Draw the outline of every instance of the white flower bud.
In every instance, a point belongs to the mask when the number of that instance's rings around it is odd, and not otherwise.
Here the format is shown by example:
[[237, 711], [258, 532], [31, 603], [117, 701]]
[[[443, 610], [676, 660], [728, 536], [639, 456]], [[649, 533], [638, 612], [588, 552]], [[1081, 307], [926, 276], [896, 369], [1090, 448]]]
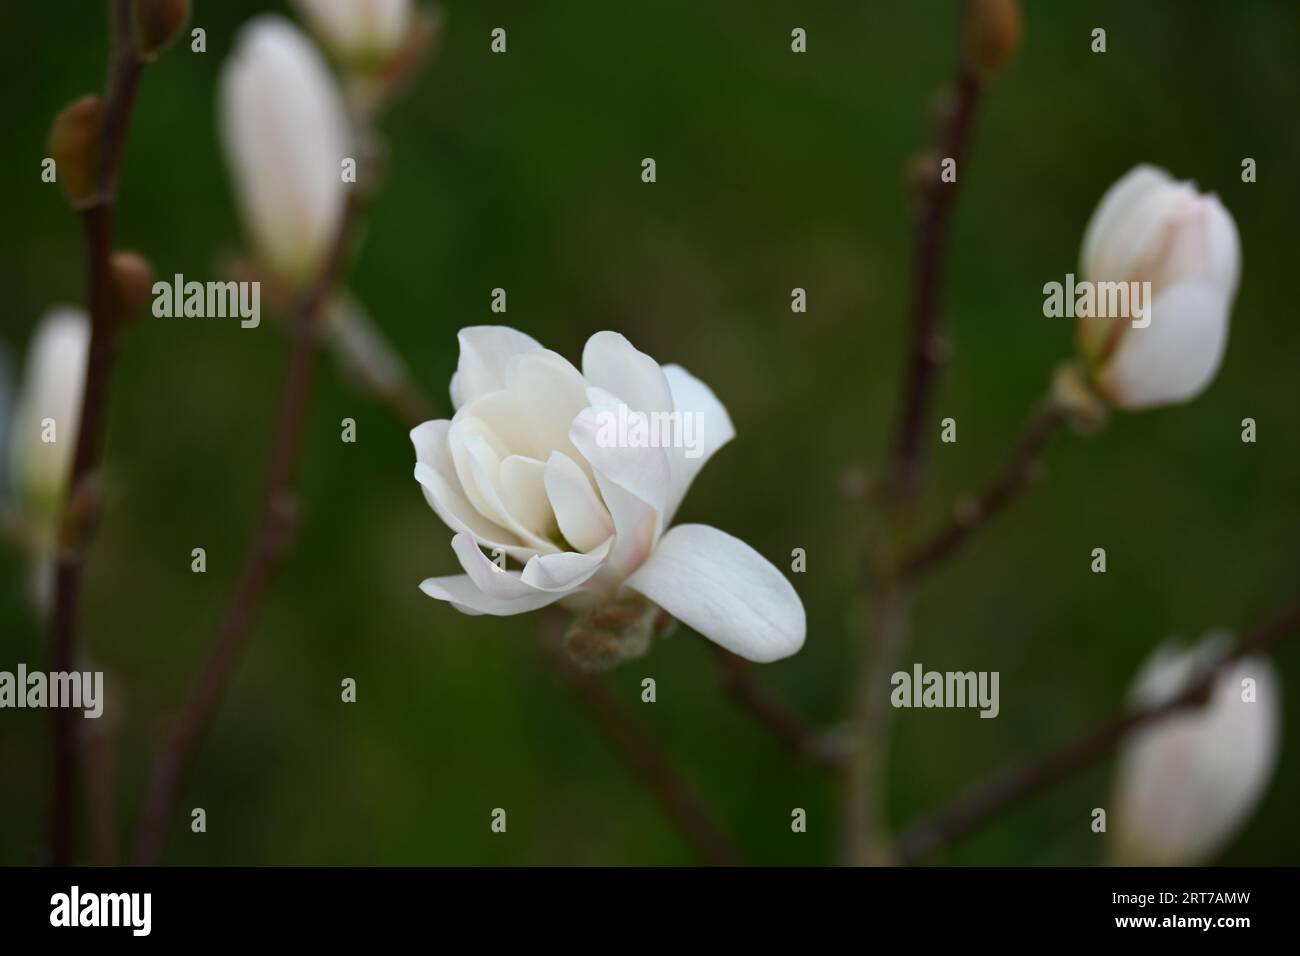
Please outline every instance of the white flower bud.
[[1103, 197], [1086, 228], [1080, 264], [1086, 280], [1095, 283], [1149, 283], [1145, 317], [1135, 324], [1133, 315], [1079, 320], [1079, 346], [1101, 393], [1118, 407], [1137, 409], [1184, 402], [1199, 395], [1215, 377], [1226, 347], [1230, 312], [1237, 289], [1240, 269], [1240, 242], [1234, 221], [1215, 195], [1198, 193], [1193, 183], [1174, 181], [1165, 170], [1141, 164], [1115, 183]]
[[50, 311], [39, 323], [29, 349], [10, 433], [10, 463], [15, 501], [22, 520], [37, 547], [48, 548], [57, 538], [57, 524], [71, 470], [77, 438], [90, 338], [90, 324], [84, 312], [63, 306]]
[[327, 256], [340, 222], [346, 199], [341, 162], [350, 156], [351, 133], [342, 99], [332, 76], [319, 53], [298, 29], [281, 17], [265, 16], [253, 20], [241, 32], [234, 52], [223, 68], [220, 82], [219, 109], [222, 136], [244, 222], [265, 265], [282, 278], [299, 284], [309, 280]]
[[412, 20], [412, 0], [292, 0], [300, 13], [323, 43], [342, 61], [362, 66], [380, 66], [396, 52], [405, 39]]
[[[1230, 839], [1256, 806], [1275, 767], [1279, 741], [1280, 690], [1273, 668], [1265, 658], [1250, 658], [1226, 667], [1215, 682], [1205, 705], [1179, 712], [1135, 733], [1125, 744], [1119, 757], [1112, 815], [1116, 862], [1128, 865], [1190, 865], [1207, 860]], [[1175, 695], [1225, 651], [1227, 639], [1212, 639], [1187, 652], [1166, 646], [1158, 649], [1139, 674], [1131, 697], [1136, 705], [1150, 705]]]

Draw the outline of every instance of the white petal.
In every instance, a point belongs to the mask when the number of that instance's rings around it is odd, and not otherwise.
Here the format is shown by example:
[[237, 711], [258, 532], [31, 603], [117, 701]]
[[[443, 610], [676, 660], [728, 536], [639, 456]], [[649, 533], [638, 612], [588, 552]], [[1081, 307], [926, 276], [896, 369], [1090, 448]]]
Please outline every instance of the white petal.
[[[1152, 865], [1190, 865], [1206, 861], [1239, 829], [1261, 797], [1277, 761], [1280, 727], [1280, 687], [1270, 662], [1255, 657], [1230, 666], [1217, 678], [1207, 705], [1168, 717], [1131, 736], [1124, 744], [1117, 763], [1112, 829], [1118, 863]], [[1140, 675], [1133, 699], [1147, 704], [1174, 694], [1214, 657], [1212, 644], [1182, 655], [1162, 648]], [[1255, 700], [1242, 700], [1243, 680], [1254, 680]]]
[[507, 389], [519, 411], [520, 422], [528, 434], [532, 456], [545, 461], [551, 451], [558, 450], [577, 459], [568, 434], [573, 419], [587, 406], [586, 385], [581, 374], [563, 357], [549, 350], [540, 350], [518, 356], [510, 363], [506, 372]]
[[568, 593], [582, 585], [599, 570], [611, 551], [612, 538], [608, 538], [589, 553], [561, 552], [556, 554], [535, 556], [526, 564], [520, 579], [535, 589]]
[[564, 596], [561, 592], [536, 591], [526, 597], [510, 599], [505, 599], [488, 596], [477, 587], [468, 575], [455, 575], [443, 577], [429, 578], [421, 582], [420, 589], [430, 597], [450, 602], [458, 611], [469, 614], [486, 614], [496, 616], [506, 616], [532, 611], [556, 602]]
[[449, 444], [457, 474], [470, 501], [485, 517], [510, 531], [524, 544], [540, 553], [553, 553], [558, 550], [554, 543], [529, 528], [516, 513], [512, 502], [505, 499], [502, 484], [501, 469], [504, 458], [508, 457], [493, 433], [479, 419], [468, 418], [462, 421], [453, 421], [449, 433]]
[[669, 524], [695, 477], [716, 451], [735, 437], [735, 430], [726, 409], [708, 386], [677, 365], [667, 365], [662, 368], [670, 387], [675, 411], [682, 415], [683, 436], [689, 428], [694, 447], [674, 447], [669, 457], [670, 471], [670, 486], [666, 504], [665, 525]]
[[605, 578], [631, 573], [651, 553], [661, 531], [669, 480], [668, 456], [663, 448], [603, 447], [597, 439], [600, 428], [597, 410], [588, 407], [575, 420], [569, 434], [574, 445], [593, 468], [602, 498], [612, 518], [616, 532], [614, 550], [608, 563], [610, 572]]
[[451, 423], [445, 419], [423, 423], [410, 432], [417, 459], [415, 477], [422, 487], [427, 501], [438, 516], [452, 531], [468, 531], [489, 547], [505, 549], [511, 556], [524, 561], [534, 553], [532, 549], [524, 548], [521, 542], [510, 532], [484, 517], [467, 499], [457, 476], [448, 446], [448, 433]]
[[1147, 408], [1186, 401], [1201, 393], [1214, 378], [1226, 349], [1230, 304], [1229, 294], [1219, 285], [1209, 281], [1187, 281], [1174, 286], [1157, 295], [1150, 307], [1150, 325], [1145, 328], [1129, 328], [1124, 331], [1115, 352], [1100, 378], [1101, 389], [1119, 406], [1131, 409]]
[[614, 533], [615, 528], [611, 517], [583, 469], [570, 458], [556, 450], [545, 465], [544, 482], [550, 505], [564, 539], [581, 551], [590, 551]]
[[1092, 281], [1126, 281], [1151, 277], [1138, 275], [1142, 262], [1149, 257], [1171, 219], [1184, 203], [1195, 198], [1195, 190], [1190, 184], [1178, 183], [1164, 170], [1145, 164], [1135, 168], [1111, 186], [1103, 196], [1086, 228], [1081, 256], [1083, 277]]
[[222, 136], [244, 222], [265, 262], [287, 280], [306, 281], [322, 261], [333, 242], [347, 194], [339, 172], [342, 159], [355, 154], [345, 108], [332, 75], [313, 45], [293, 24], [279, 16], [259, 16], [241, 30], [234, 52], [223, 66], [218, 96]]
[[508, 502], [511, 512], [519, 522], [541, 537], [548, 537], [556, 527], [556, 520], [547, 495], [544, 476], [546, 466], [542, 461], [519, 455], [511, 455], [501, 462], [500, 479], [503, 501]]
[[583, 356], [583, 373], [588, 383], [606, 390], [636, 411], [671, 411], [673, 406], [670, 388], [662, 370], [654, 359], [634, 348], [623, 335], [610, 331], [602, 331], [591, 336], [585, 346]]
[[750, 661], [769, 662], [792, 655], [802, 647], [805, 638], [806, 620], [804, 608], [793, 586], [778, 569], [743, 541], [717, 529], [702, 525], [679, 525], [666, 532], [647, 561], [626, 582], [625, 586], [642, 594], [705, 637]]
[[1216, 195], [1197, 196], [1182, 206], [1168, 228], [1167, 248], [1159, 256], [1159, 266], [1148, 277], [1157, 293], [1187, 279], [1206, 279], [1222, 286], [1230, 300], [1235, 294], [1239, 279], [1241, 254], [1239, 235], [1234, 221]]
[[505, 326], [475, 326], [462, 329], [458, 334], [460, 350], [457, 371], [452, 380], [452, 399], [455, 409], [488, 393], [506, 388], [506, 370], [511, 358], [543, 347], [526, 334]]
[[[10, 462], [12, 482], [21, 507], [27, 510], [26, 519], [34, 523], [34, 532], [53, 535], [54, 527], [70, 475], [79, 426], [91, 334], [90, 321], [83, 310], [60, 306], [46, 314], [37, 326], [30, 345], [10, 428]], [[44, 420], [48, 418], [54, 423], [54, 442], [43, 441]]]

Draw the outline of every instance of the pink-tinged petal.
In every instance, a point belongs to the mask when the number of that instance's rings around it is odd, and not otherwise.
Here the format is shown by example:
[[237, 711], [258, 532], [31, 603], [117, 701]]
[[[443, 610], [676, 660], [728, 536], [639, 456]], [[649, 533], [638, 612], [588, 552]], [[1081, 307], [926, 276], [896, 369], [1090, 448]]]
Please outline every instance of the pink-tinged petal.
[[665, 533], [646, 562], [624, 583], [626, 587], [642, 594], [705, 637], [748, 660], [766, 663], [792, 655], [803, 646], [806, 628], [805, 611], [796, 591], [783, 574], [749, 545], [725, 532], [705, 525], [679, 525]]
[[457, 410], [463, 405], [491, 392], [506, 388], [506, 370], [511, 360], [518, 355], [542, 349], [541, 345], [526, 334], [505, 326], [474, 326], [462, 329], [458, 334], [460, 353], [457, 371], [452, 382], [452, 401]]
[[669, 411], [673, 408], [670, 388], [662, 370], [654, 359], [634, 348], [623, 335], [609, 331], [602, 331], [591, 336], [585, 346], [583, 356], [583, 373], [588, 383], [607, 391], [636, 411]]
[[1151, 305], [1150, 326], [1126, 329], [1113, 358], [1100, 375], [1100, 385], [1104, 393], [1118, 406], [1132, 410], [1184, 402], [1200, 394], [1213, 380], [1225, 353], [1229, 321], [1230, 299], [1226, 290], [1216, 283], [1206, 280], [1182, 282], [1159, 294]]

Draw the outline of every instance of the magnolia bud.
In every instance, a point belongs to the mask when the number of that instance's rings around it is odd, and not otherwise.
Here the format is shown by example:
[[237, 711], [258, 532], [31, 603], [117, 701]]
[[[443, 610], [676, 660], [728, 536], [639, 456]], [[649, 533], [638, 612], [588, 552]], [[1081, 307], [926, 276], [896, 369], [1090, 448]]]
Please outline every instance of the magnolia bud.
[[264, 16], [251, 21], [240, 34], [234, 52], [223, 68], [220, 83], [219, 111], [222, 137], [243, 219], [263, 264], [281, 279], [294, 286], [309, 282], [332, 247], [347, 197], [342, 176], [342, 160], [354, 157], [346, 113], [332, 76], [318, 52], [298, 29], [281, 17]]
[[17, 504], [35, 545], [44, 550], [50, 550], [57, 539], [57, 528], [77, 439], [90, 338], [90, 324], [83, 311], [66, 307], [53, 310], [40, 321], [32, 340], [16, 405], [11, 433], [10, 463]]
[[49, 140], [49, 151], [56, 164], [57, 177], [74, 208], [83, 208], [93, 200], [95, 194], [100, 141], [103, 119], [103, 102], [97, 95], [89, 94], [73, 102], [57, 115], [52, 125]]
[[[1278, 681], [1268, 660], [1253, 657], [1226, 667], [1216, 678], [1204, 705], [1178, 712], [1132, 734], [1119, 754], [1112, 818], [1115, 862], [1127, 865], [1191, 865], [1207, 860], [1230, 839], [1256, 806], [1274, 770], [1278, 752], [1280, 702]], [[1138, 676], [1131, 696], [1135, 705], [1153, 706], [1177, 694], [1221, 657], [1228, 641], [1214, 638], [1187, 652], [1166, 646], [1157, 650]]]
[[357, 68], [372, 69], [383, 65], [403, 44], [412, 20], [412, 0], [293, 0], [294, 5], [326, 47], [340, 60]]
[[151, 60], [178, 36], [188, 19], [190, 12], [190, 0], [134, 0], [134, 28], [136, 49], [141, 58]]
[[1019, 47], [1022, 31], [1022, 21], [1019, 0], [969, 0], [968, 13], [970, 19], [967, 26], [966, 39], [966, 55], [971, 65], [981, 74], [987, 76], [1002, 70], [1007, 66]]
[[115, 320], [119, 327], [129, 325], [142, 316], [151, 301], [154, 273], [151, 264], [139, 254], [129, 251], [118, 251], [112, 254], [110, 264], [113, 283]]
[[1216, 374], [1226, 347], [1230, 313], [1240, 276], [1240, 243], [1234, 220], [1214, 194], [1199, 194], [1192, 182], [1176, 182], [1164, 170], [1141, 164], [1108, 189], [1089, 222], [1083, 241], [1081, 267], [1085, 280], [1093, 283], [1098, 307], [1109, 294], [1097, 284], [1125, 284], [1117, 300], [1129, 304], [1122, 314], [1081, 316], [1078, 327], [1079, 347], [1100, 393], [1115, 406], [1134, 409], [1184, 402], [1202, 393]]

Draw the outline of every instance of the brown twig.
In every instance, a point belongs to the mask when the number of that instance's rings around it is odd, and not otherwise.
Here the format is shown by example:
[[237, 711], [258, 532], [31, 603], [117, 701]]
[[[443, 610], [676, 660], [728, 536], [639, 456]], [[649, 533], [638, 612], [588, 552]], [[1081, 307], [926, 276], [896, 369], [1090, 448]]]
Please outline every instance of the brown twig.
[[668, 815], [711, 865], [736, 866], [742, 862], [738, 852], [714, 821], [705, 807], [656, 742], [622, 707], [600, 675], [584, 671], [573, 662], [556, 639], [558, 629], [542, 640], [544, 661], [583, 703], [624, 760]]
[[363, 193], [355, 189], [349, 196], [331, 251], [313, 284], [305, 291], [298, 306], [293, 341], [272, 448], [272, 456], [257, 527], [234, 592], [214, 634], [208, 658], [186, 700], [165, 744], [155, 760], [135, 852], [136, 865], [155, 865], [159, 859], [183, 773], [210, 724], [249, 637], [264, 598], [297, 526], [296, 474], [306, 425], [325, 309], [343, 270], [359, 214]]
[[[114, 209], [117, 178], [143, 65], [132, 44], [131, 4], [126, 0], [114, 0], [110, 10], [112, 50], [95, 181], [95, 195], [81, 211], [87, 258], [91, 337], [75, 448], [57, 564], [50, 627], [51, 671], [64, 673], [75, 668], [86, 538], [98, 510], [94, 479], [99, 466], [114, 352], [116, 322], [111, 266], [114, 238]], [[53, 770], [50, 828], [50, 852], [53, 865], [71, 864], [76, 842], [77, 798], [80, 774], [75, 712], [67, 709], [52, 710]]]
[[955, 85], [955, 98], [941, 137], [939, 157], [955, 159], [958, 181], [949, 183], [939, 181], [937, 164], [924, 190], [913, 255], [912, 316], [909, 369], [905, 378], [902, 412], [895, 440], [893, 480], [900, 491], [912, 494], [921, 483], [925, 459], [927, 424], [940, 369], [947, 352], [941, 296], [948, 241], [959, 181], [966, 176], [965, 162], [969, 154], [983, 83], [972, 66], [963, 59]]
[[845, 770], [845, 751], [835, 733], [816, 730], [777, 696], [754, 680], [751, 664], [722, 647], [710, 643], [709, 647], [715, 657], [722, 687], [737, 703], [744, 707], [792, 753], [798, 758], [837, 773]]
[[947, 523], [943, 528], [902, 562], [901, 575], [907, 579], [915, 579], [955, 554], [971, 536], [1012, 503], [1023, 492], [1039, 479], [1042, 469], [1042, 453], [1050, 439], [1067, 419], [1067, 413], [1058, 405], [1049, 401], [1040, 407], [1031, 420], [1013, 453], [996, 476], [977, 494], [959, 501], [953, 508]]
[[1202, 673], [1175, 696], [1151, 706], [1124, 710], [1057, 750], [1027, 764], [1011, 767], [970, 789], [945, 809], [909, 828], [897, 841], [896, 860], [911, 864], [938, 851], [1019, 800], [1025, 799], [1098, 762], [1135, 732], [1173, 714], [1204, 704], [1219, 674], [1231, 663], [1253, 655], [1264, 653], [1300, 629], [1300, 602], [1296, 602], [1262, 623], [1211, 668]]
[[[960, 61], [952, 99], [941, 128], [935, 161], [925, 163], [927, 177], [920, 191], [920, 206], [914, 243], [909, 356], [890, 469], [883, 502], [888, 511], [882, 545], [875, 559], [872, 608], [857, 667], [853, 698], [853, 754], [847, 777], [845, 816], [847, 863], [862, 865], [887, 862], [884, 835], [884, 783], [888, 740], [891, 725], [886, 676], [905, 648], [910, 620], [911, 590], [898, 571], [898, 554], [910, 522], [910, 514], [924, 475], [929, 418], [941, 366], [948, 350], [942, 314], [942, 282], [958, 182], [964, 179], [984, 83], [968, 55], [973, 12], [967, 4], [963, 11]], [[958, 180], [943, 183], [938, 160], [954, 159]]]

